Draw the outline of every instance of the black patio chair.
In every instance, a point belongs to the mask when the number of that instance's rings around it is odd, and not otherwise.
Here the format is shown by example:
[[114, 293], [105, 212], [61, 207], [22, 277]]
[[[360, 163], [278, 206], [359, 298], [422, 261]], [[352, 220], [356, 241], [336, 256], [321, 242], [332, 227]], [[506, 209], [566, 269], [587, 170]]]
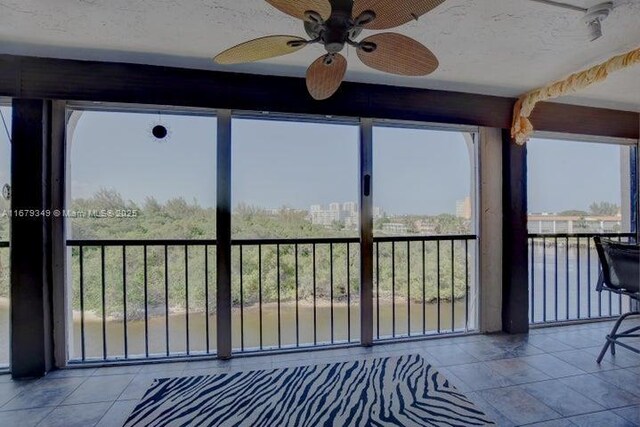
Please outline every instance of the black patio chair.
[[634, 347], [621, 341], [621, 339], [640, 337], [640, 333], [635, 333], [640, 330], [640, 325], [621, 332], [617, 332], [622, 323], [627, 317], [640, 314], [638, 306], [640, 299], [640, 244], [622, 243], [608, 239], [594, 237], [595, 244], [602, 267], [597, 287], [598, 292], [606, 291], [621, 295], [625, 295], [631, 298], [634, 310], [620, 315], [611, 331], [607, 336], [605, 345], [597, 359], [597, 364], [601, 362], [609, 347], [611, 347], [611, 353], [615, 356], [615, 346], [619, 345], [640, 355], [640, 349]]

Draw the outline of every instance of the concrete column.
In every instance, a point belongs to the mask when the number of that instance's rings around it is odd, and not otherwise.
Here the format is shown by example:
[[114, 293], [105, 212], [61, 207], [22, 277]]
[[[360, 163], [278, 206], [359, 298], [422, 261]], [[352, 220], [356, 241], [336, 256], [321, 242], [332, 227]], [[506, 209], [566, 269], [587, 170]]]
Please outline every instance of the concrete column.
[[479, 133], [478, 154], [479, 184], [478, 223], [479, 247], [478, 265], [479, 275], [479, 298], [471, 300], [479, 302], [479, 331], [484, 332], [494, 332], [502, 330], [502, 250], [503, 239], [502, 220], [503, 212], [502, 189], [503, 185], [502, 168], [502, 129], [481, 128]]
[[512, 141], [509, 130], [503, 130], [503, 237], [503, 301], [502, 314], [504, 331], [510, 333], [527, 333], [529, 328], [528, 254], [527, 207], [527, 147], [517, 145]]
[[13, 99], [11, 172], [12, 192], [11, 249], [11, 370], [14, 378], [19, 379], [43, 376], [53, 368], [53, 334], [51, 301], [52, 283], [52, 220], [42, 213], [51, 208], [51, 103], [43, 100], [23, 99]]

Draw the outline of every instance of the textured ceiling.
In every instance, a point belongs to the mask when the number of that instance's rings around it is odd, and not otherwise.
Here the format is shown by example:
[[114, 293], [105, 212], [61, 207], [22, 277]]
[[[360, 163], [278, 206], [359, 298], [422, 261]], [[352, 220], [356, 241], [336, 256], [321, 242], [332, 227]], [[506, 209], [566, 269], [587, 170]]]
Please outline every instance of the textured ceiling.
[[[300, 22], [276, 10], [262, 0], [0, 0], [0, 53], [7, 53], [66, 58], [117, 61], [278, 75], [304, 76], [306, 67], [322, 54], [321, 46], [312, 46], [294, 54], [264, 62], [238, 66], [216, 66], [210, 58], [228, 47], [252, 38], [273, 34], [305, 35]], [[547, 6], [527, 0], [447, 0], [444, 4], [420, 19], [396, 30], [424, 42], [439, 58], [442, 66], [429, 77], [405, 78], [377, 72], [364, 67], [351, 47], [346, 53], [350, 63], [346, 80], [481, 93], [505, 96], [515, 96], [620, 53], [640, 46], [640, 0], [615, 0], [616, 8], [605, 24], [605, 37], [589, 44], [581, 13]], [[560, 101], [636, 111], [640, 111], [640, 66], [611, 76], [609, 80]], [[595, 0], [565, 0], [586, 8], [600, 1]]]

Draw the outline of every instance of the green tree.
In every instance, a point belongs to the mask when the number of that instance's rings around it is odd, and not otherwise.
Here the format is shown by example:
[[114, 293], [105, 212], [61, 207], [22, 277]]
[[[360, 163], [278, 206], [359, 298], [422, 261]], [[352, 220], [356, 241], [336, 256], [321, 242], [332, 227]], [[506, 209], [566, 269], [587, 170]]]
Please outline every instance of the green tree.
[[596, 215], [609, 216], [613, 216], [617, 215], [620, 211], [620, 207], [614, 203], [606, 202], [595, 202], [590, 205], [589, 209], [591, 214]]
[[582, 218], [583, 218], [589, 215], [589, 213], [585, 211], [579, 210], [567, 210], [559, 213], [559, 216], [576, 216]]

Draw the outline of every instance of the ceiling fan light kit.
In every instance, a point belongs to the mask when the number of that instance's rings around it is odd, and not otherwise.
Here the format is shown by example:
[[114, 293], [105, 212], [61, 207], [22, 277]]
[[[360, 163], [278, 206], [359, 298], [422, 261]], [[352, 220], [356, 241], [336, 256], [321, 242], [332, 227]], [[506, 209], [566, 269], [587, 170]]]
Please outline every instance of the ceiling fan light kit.
[[312, 44], [322, 44], [327, 53], [316, 60], [309, 68], [306, 75], [307, 88], [314, 99], [321, 100], [331, 97], [339, 88], [346, 74], [347, 60], [340, 53], [348, 46], [354, 47], [360, 60], [366, 65], [379, 71], [406, 76], [425, 76], [435, 71], [440, 64], [432, 52], [418, 41], [397, 33], [379, 33], [357, 42], [363, 30], [387, 30], [417, 19], [447, 0], [266, 0], [270, 5], [291, 16], [302, 20], [309, 40], [294, 36], [269, 36], [242, 43], [219, 54], [213, 59], [220, 64], [234, 64], [258, 61], [292, 53]]

